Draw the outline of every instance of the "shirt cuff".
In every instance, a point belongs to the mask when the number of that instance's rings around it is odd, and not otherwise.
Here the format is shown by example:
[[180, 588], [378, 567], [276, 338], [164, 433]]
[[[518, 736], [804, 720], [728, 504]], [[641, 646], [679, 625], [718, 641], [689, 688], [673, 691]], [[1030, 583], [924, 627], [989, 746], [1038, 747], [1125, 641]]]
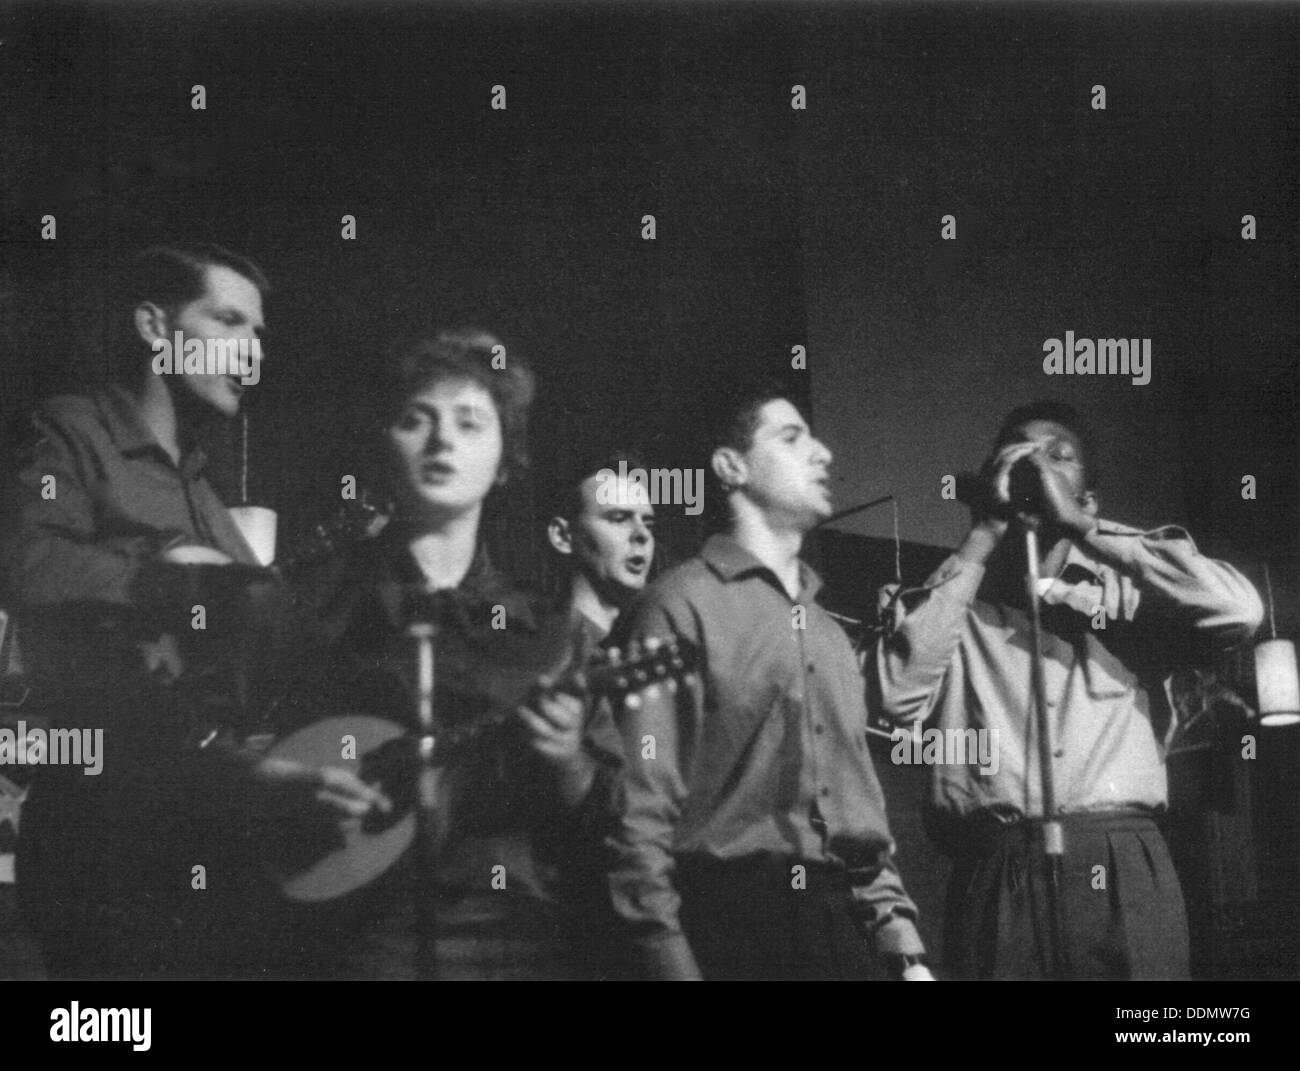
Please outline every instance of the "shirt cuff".
[[927, 583], [931, 598], [938, 598], [962, 605], [968, 605], [976, 595], [987, 571], [986, 564], [965, 559], [958, 554], [953, 554], [940, 567]]
[[636, 965], [643, 977], [653, 980], [701, 980], [702, 976], [684, 933], [664, 935], [638, 941], [635, 950]]
[[1133, 569], [1141, 562], [1144, 551], [1150, 554], [1150, 549], [1143, 545], [1148, 542], [1185, 544], [1188, 550], [1196, 552], [1197, 548], [1189, 533], [1178, 525], [1168, 525], [1145, 531], [1128, 529], [1118, 530], [1104, 521], [1099, 521], [1079, 543], [1103, 561], [1109, 561]]
[[1106, 533], [1099, 523], [1084, 537], [1079, 541], [1082, 546], [1103, 562], [1108, 561], [1114, 563], [1118, 566], [1132, 568], [1137, 559], [1141, 540], [1135, 535]]
[[876, 930], [875, 937], [877, 951], [882, 955], [923, 955], [926, 949], [913, 922], [905, 918], [894, 916]]

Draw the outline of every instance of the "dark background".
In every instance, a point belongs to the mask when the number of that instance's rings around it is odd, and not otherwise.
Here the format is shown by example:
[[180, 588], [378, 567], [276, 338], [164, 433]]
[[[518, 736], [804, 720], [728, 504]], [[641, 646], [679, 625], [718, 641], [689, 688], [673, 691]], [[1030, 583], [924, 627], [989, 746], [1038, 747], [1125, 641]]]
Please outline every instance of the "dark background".
[[[1295, 5], [441, 4], [11, 4], [0, 28], [0, 174], [4, 199], [0, 280], [0, 419], [13, 437], [35, 397], [87, 386], [110, 362], [104, 288], [110, 270], [134, 250], [157, 241], [217, 241], [254, 257], [273, 279], [266, 367], [249, 408], [253, 498], [280, 509], [286, 545], [337, 504], [340, 477], [359, 468], [358, 423], [383, 346], [400, 332], [467, 323], [492, 329], [539, 371], [534, 483], [517, 489], [493, 533], [506, 564], [525, 578], [555, 579], [540, 541], [539, 489], [574, 454], [609, 442], [638, 445], [653, 465], [697, 467], [710, 404], [745, 381], [784, 376], [836, 453], [841, 504], [897, 493], [907, 576], [920, 580], [940, 547], [960, 538], [963, 510], [938, 498], [939, 476], [977, 465], [1002, 413], [1041, 394], [1077, 403], [1097, 424], [1106, 514], [1132, 523], [1185, 522], [1204, 549], [1232, 559], [1258, 581], [1263, 561], [1274, 570], [1279, 634], [1295, 637], [1300, 620], [1297, 382], [1300, 217], [1300, 8]], [[1211, 746], [1171, 763], [1186, 822], [1184, 879], [1198, 922], [1203, 972], [1296, 976], [1297, 729], [1264, 732], [1257, 764], [1230, 763], [1241, 728], [1224, 719]], [[811, 545], [836, 608], [860, 616], [893, 568], [888, 510], [840, 526]], [[1042, 341], [1070, 329], [1085, 337], [1152, 337], [1153, 383], [1042, 376]], [[878, 753], [907, 879], [937, 937], [944, 869], [915, 822], [925, 773], [893, 767]], [[677, 510], [660, 508], [671, 555], [691, 552], [700, 527]], [[223, 480], [233, 485], [233, 440], [215, 447]], [[1249, 693], [1249, 658], [1219, 668]], [[957, 215], [958, 241], [939, 241], [939, 218]], [[1089, 108], [1092, 84], [1107, 86], [1107, 111]], [[808, 371], [789, 369], [795, 344], [808, 346]], [[1257, 216], [1258, 240], [1239, 239], [1244, 213]], [[808, 88], [807, 111], [789, 108], [794, 83]], [[57, 241], [39, 239], [44, 214], [57, 216]], [[508, 110], [490, 110], [492, 85], [506, 86]], [[343, 214], [357, 217], [357, 240], [340, 239]], [[1245, 473], [1258, 478], [1257, 500], [1240, 499]], [[191, 110], [192, 85], [206, 86], [207, 110]], [[657, 217], [657, 240], [639, 237], [645, 213]]]

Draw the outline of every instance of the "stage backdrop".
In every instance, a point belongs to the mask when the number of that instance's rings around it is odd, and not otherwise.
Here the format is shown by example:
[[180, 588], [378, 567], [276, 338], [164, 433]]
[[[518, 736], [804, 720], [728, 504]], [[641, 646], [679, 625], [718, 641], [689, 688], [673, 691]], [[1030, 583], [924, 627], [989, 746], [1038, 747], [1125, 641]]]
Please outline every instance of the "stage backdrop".
[[[1121, 23], [1071, 7], [1035, 12], [1030, 33], [1022, 8], [982, 6], [936, 19], [897, 8], [878, 18], [840, 18], [806, 59], [808, 111], [799, 148], [809, 372], [818, 432], [836, 449], [839, 499], [848, 504], [892, 491], [899, 495], [904, 539], [951, 546], [965, 530], [967, 510], [941, 498], [941, 477], [980, 464], [1002, 415], [1016, 404], [1045, 395], [1071, 402], [1091, 419], [1100, 448], [1094, 457], [1104, 513], [1140, 525], [1178, 521], [1239, 559], [1295, 542], [1294, 476], [1281, 451], [1294, 453], [1296, 289], [1295, 133], [1281, 118], [1297, 94], [1282, 50], [1295, 47], [1288, 21], [1250, 23], [1225, 10], [1142, 9]], [[1145, 386], [1121, 376], [1045, 375], [1043, 344], [1069, 331], [1079, 338], [1150, 338], [1152, 376]], [[879, 510], [844, 524], [845, 530], [887, 536], [890, 515]], [[1253, 241], [1240, 236], [1245, 213], [1269, 222]], [[1243, 474], [1255, 474], [1260, 488], [1256, 502], [1241, 496]], [[1096, 108], [1094, 86], [1105, 86], [1105, 109]]]

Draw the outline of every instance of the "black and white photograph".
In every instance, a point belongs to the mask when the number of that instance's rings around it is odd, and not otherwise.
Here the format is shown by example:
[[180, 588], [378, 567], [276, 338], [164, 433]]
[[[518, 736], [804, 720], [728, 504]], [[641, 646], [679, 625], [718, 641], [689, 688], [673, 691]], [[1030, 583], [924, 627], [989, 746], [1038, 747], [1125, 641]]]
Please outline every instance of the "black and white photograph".
[[[119, 1008], [161, 981], [939, 981], [939, 1001], [993, 1000], [986, 981], [1270, 983], [1300, 980], [1300, 3], [1011, 2], [51, 0], [0, 5], [0, 977], [52, 1007], [49, 1042], [149, 1047], [147, 1019], [89, 1005], [70, 982], [121, 982]], [[1249, 988], [1227, 1002], [1164, 986], [1109, 989], [1089, 1028], [1114, 1049], [1161, 1042], [1250, 1048]]]

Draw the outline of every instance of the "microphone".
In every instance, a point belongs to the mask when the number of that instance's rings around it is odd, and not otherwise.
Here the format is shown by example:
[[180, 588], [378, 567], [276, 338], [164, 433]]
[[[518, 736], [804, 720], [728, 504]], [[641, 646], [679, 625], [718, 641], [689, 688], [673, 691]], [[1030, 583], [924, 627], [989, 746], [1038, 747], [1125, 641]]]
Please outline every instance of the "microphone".
[[1017, 520], [1022, 514], [1040, 515], [1044, 512], [1041, 476], [1035, 465], [1025, 457], [1013, 465], [1009, 475], [1009, 504], [996, 500], [992, 483], [982, 475], [968, 472], [958, 474], [956, 478], [956, 498], [981, 513], [1007, 520]]
[[1009, 478], [1009, 496], [1014, 512], [1039, 515], [1043, 513], [1043, 501], [1042, 478], [1040, 471], [1028, 458], [1022, 458], [1011, 467]]

